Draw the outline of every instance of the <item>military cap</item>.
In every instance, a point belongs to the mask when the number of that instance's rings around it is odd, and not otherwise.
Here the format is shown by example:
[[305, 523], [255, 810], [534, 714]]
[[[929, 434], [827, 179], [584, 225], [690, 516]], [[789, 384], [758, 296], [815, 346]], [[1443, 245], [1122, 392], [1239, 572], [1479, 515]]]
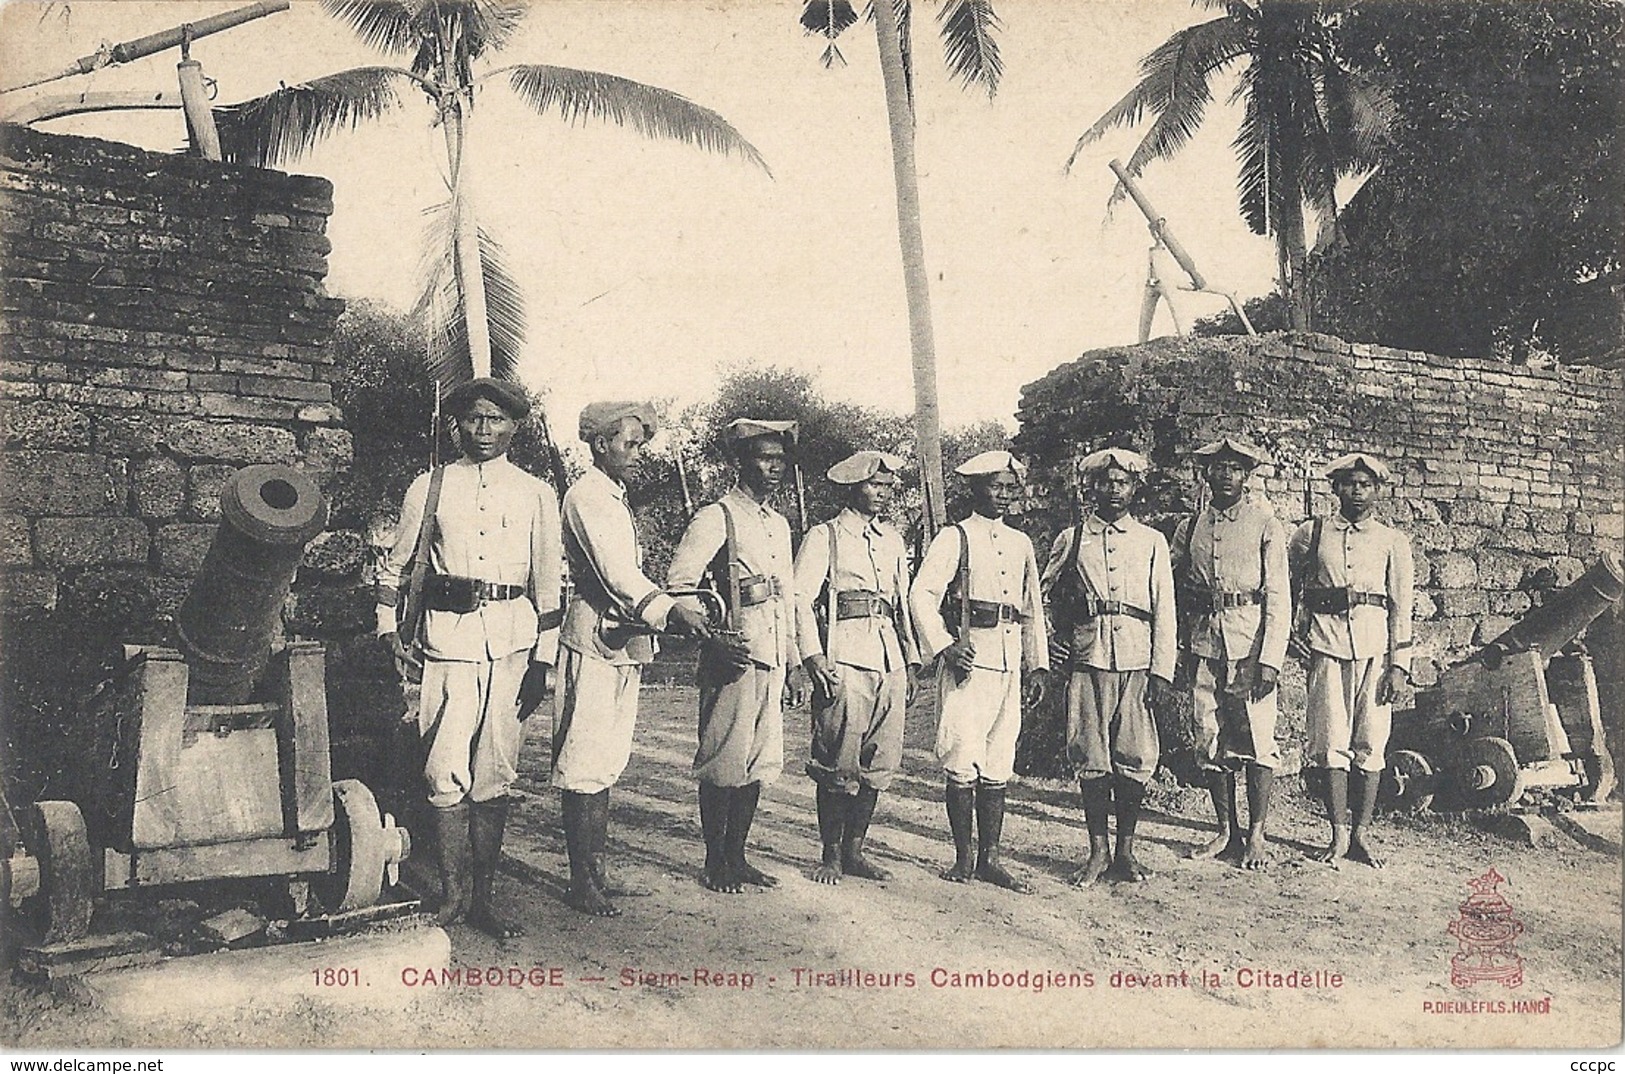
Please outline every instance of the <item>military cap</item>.
[[853, 485], [874, 479], [885, 478], [888, 482], [897, 480], [895, 476], [904, 466], [904, 459], [883, 451], [865, 450], [856, 453], [832, 466], [827, 472], [828, 479], [835, 484]]
[[654, 411], [647, 403], [631, 401], [606, 401], [589, 403], [581, 412], [577, 433], [582, 441], [589, 442], [597, 436], [613, 436], [619, 432], [624, 421], [630, 418], [638, 420], [642, 424], [646, 438], [653, 436], [658, 426]]
[[777, 435], [783, 438], [786, 443], [792, 445], [797, 442], [799, 431], [798, 422], [790, 420], [772, 420], [748, 418], [739, 418], [730, 422], [724, 429], [724, 441], [732, 445], [761, 436]]
[[1250, 467], [1269, 463], [1270, 459], [1265, 451], [1249, 441], [1238, 438], [1225, 437], [1204, 445], [1193, 452], [1193, 458], [1204, 464], [1227, 454], [1234, 456], [1244, 462]]
[[1377, 456], [1362, 452], [1353, 452], [1336, 458], [1326, 466], [1323, 472], [1326, 478], [1334, 481], [1339, 474], [1364, 469], [1379, 482], [1387, 482], [1391, 474], [1387, 465]]
[[996, 474], [1009, 470], [1019, 479], [1025, 479], [1028, 467], [1006, 450], [993, 450], [983, 452], [972, 457], [955, 468], [955, 474], [967, 477], [975, 477]]
[[1140, 453], [1125, 448], [1108, 448], [1086, 455], [1078, 464], [1080, 473], [1089, 476], [1110, 466], [1114, 466], [1136, 477], [1144, 475], [1150, 468], [1150, 461]]
[[532, 409], [531, 403], [521, 386], [516, 383], [489, 377], [474, 379], [457, 385], [444, 397], [443, 404], [446, 412], [458, 417], [466, 414], [477, 400], [486, 399], [500, 407], [509, 417], [516, 421], [524, 419]]

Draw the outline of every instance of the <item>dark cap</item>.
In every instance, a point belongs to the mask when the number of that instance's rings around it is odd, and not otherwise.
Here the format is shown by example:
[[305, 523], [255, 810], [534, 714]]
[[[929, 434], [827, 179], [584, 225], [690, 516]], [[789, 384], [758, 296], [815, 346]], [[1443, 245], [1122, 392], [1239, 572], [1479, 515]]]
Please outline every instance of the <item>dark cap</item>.
[[510, 418], [518, 422], [528, 416], [532, 408], [531, 403], [521, 386], [516, 383], [489, 377], [474, 379], [457, 385], [443, 399], [444, 409], [454, 416], [463, 416], [479, 399], [486, 399], [500, 407]]

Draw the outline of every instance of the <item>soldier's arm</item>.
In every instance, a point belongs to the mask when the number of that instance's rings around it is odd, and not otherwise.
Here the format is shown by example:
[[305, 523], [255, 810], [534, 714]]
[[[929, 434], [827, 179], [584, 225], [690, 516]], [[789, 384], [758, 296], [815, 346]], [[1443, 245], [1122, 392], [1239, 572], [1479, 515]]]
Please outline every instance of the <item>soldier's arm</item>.
[[538, 638], [532, 650], [531, 661], [549, 664], [556, 662], [561, 620], [561, 584], [562, 542], [560, 514], [557, 497], [549, 484], [538, 481], [538, 507], [533, 520], [531, 539], [531, 568], [528, 587], [532, 601], [538, 613]]
[[1028, 540], [1025, 547], [1023, 588], [1024, 612], [1027, 618], [1022, 633], [1025, 665], [1029, 670], [1044, 671], [1049, 670], [1049, 648], [1047, 623], [1045, 617], [1042, 590], [1042, 580], [1037, 566], [1034, 548]]
[[1287, 641], [1291, 628], [1291, 593], [1287, 552], [1288, 538], [1279, 522], [1272, 518], [1266, 522], [1262, 538], [1261, 557], [1263, 600], [1261, 608], [1261, 624], [1262, 640], [1259, 658], [1260, 664], [1279, 670], [1284, 663]]
[[1389, 601], [1388, 618], [1390, 646], [1389, 665], [1404, 670], [1408, 675], [1411, 669], [1414, 592], [1414, 569], [1412, 549], [1408, 537], [1396, 530], [1393, 535], [1389, 556], [1387, 582]]
[[380, 561], [376, 574], [375, 633], [379, 636], [395, 633], [397, 629], [397, 606], [402, 574], [416, 547], [424, 515], [430, 474], [424, 473], [415, 478], [405, 494], [393, 544]]
[[899, 640], [906, 665], [915, 666], [922, 664], [917, 628], [909, 599], [910, 585], [907, 551], [899, 536], [897, 544], [895, 573], [897, 589], [894, 597], [898, 601], [899, 621]]
[[1152, 645], [1150, 674], [1166, 682], [1172, 682], [1177, 660], [1177, 622], [1170, 552], [1166, 541], [1160, 532], [1152, 531], [1152, 552], [1150, 568], [1150, 587], [1152, 602]]
[[811, 528], [802, 541], [794, 562], [795, 600], [795, 632], [801, 657], [808, 658], [824, 654], [824, 646], [818, 627], [815, 604], [826, 581], [829, 567], [827, 523]]
[[941, 614], [941, 603], [957, 569], [959, 554], [957, 529], [945, 528], [933, 539], [909, 592], [909, 601], [922, 649], [922, 656], [928, 661], [955, 642]]
[[619, 608], [638, 617], [654, 630], [663, 629], [674, 603], [640, 569], [635, 533], [626, 516], [626, 506], [609, 498], [578, 494], [566, 497], [562, 522], [574, 536], [611, 598]]
[[[669, 566], [666, 579], [667, 589], [697, 588], [708, 566], [726, 541], [726, 526], [721, 506], [713, 503], [701, 508], [691, 521], [680, 539]], [[693, 610], [700, 610], [699, 602], [691, 598], [684, 598], [683, 605]]]

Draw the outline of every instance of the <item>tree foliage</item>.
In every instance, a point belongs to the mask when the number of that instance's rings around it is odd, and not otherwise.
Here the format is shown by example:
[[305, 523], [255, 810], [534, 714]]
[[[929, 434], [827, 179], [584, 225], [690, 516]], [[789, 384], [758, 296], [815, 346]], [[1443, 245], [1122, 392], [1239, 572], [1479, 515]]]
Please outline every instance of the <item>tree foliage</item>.
[[1619, 349], [1619, 277], [1625, 241], [1625, 161], [1620, 158], [1619, 135], [1625, 120], [1625, 8], [1609, 0], [1438, 0], [1428, 3], [1365, 2], [1355, 5], [1342, 20], [1340, 43], [1351, 60], [1391, 85], [1398, 113], [1380, 170], [1356, 195], [1342, 217], [1342, 242], [1317, 258], [1316, 275], [1327, 330], [1352, 338], [1442, 354], [1515, 356], [1534, 345], [1567, 357], [1594, 357], [1599, 337]]

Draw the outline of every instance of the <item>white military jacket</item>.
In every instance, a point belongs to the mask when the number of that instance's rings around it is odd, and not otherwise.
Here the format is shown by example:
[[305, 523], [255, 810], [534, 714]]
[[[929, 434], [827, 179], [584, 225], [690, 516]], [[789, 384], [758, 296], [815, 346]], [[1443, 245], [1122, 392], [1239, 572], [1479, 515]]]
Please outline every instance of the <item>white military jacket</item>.
[[[789, 523], [782, 514], [765, 504], [759, 504], [736, 485], [717, 502], [702, 507], [691, 520], [674, 553], [667, 576], [668, 589], [697, 587], [707, 567], [726, 544], [727, 526], [723, 504], [731, 514], [735, 525], [735, 562], [729, 566], [741, 577], [762, 577], [778, 592], [757, 604], [732, 610], [734, 627], [742, 631], [752, 660], [764, 668], [784, 667], [800, 661], [795, 638], [795, 584]], [[724, 601], [729, 600], [724, 579], [718, 579]]]
[[[803, 658], [825, 653], [835, 662], [870, 671], [892, 671], [920, 662], [907, 598], [909, 583], [906, 549], [902, 537], [889, 523], [867, 519], [848, 507], [832, 519], [811, 528], [804, 537], [795, 561], [798, 645]], [[820, 593], [828, 583], [829, 592], [861, 591], [879, 594], [897, 610], [896, 620], [881, 616], [832, 620], [828, 627], [831, 635], [828, 654], [818, 624], [818, 606], [826, 601]], [[834, 570], [831, 564], [832, 538], [835, 552]]]
[[[1048, 641], [1041, 601], [1040, 577], [1029, 537], [997, 520], [974, 514], [960, 524], [969, 538], [969, 598], [1013, 607], [1021, 613], [1022, 621], [1002, 621], [995, 627], [971, 629], [970, 637], [975, 647], [974, 667], [995, 671], [1018, 672], [1023, 668], [1048, 670]], [[910, 604], [924, 657], [931, 660], [954, 642], [959, 623], [945, 621], [941, 605], [960, 563], [959, 528], [947, 526], [936, 535], [928, 549], [910, 593]]]

